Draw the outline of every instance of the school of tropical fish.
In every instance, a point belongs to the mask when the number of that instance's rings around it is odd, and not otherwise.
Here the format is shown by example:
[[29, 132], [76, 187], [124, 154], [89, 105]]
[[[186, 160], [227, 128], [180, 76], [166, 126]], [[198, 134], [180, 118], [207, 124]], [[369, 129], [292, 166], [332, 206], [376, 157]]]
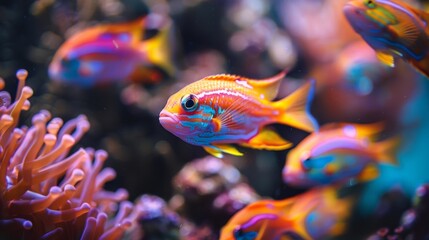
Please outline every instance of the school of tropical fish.
[[[81, 239], [140, 239], [195, 240], [390, 239], [429, 239], [428, 214], [429, 155], [427, 140], [429, 124], [429, 3], [423, 0], [251, 0], [211, 1], [93, 0], [85, 1], [36, 0], [23, 5], [1, 2], [0, 60], [0, 101], [0, 156], [3, 160], [0, 165], [0, 208], [0, 237], [18, 236], [24, 239], [74, 237]], [[81, 138], [79, 134], [65, 152], [46, 164], [46, 172], [63, 162], [70, 150], [86, 151], [91, 160], [77, 161], [62, 178], [74, 184], [51, 187], [54, 179], [37, 186], [32, 184], [38, 170], [30, 168], [51, 157], [47, 152], [61, 147], [63, 143], [50, 144], [53, 135], [62, 136], [74, 126], [74, 119], [62, 127], [62, 120], [56, 118], [46, 127], [51, 112], [65, 120], [82, 113], [89, 139], [73, 147]], [[64, 200], [75, 192], [88, 198], [78, 197], [82, 212], [75, 219], [57, 220], [62, 226], [49, 222], [49, 211], [68, 212], [77, 200]], [[88, 175], [94, 186], [78, 185], [90, 168], [94, 150], [80, 147], [88, 143], [106, 150], [111, 155], [97, 153], [94, 159], [94, 175]], [[17, 72], [18, 84], [15, 102], [9, 93], [9, 82], [17, 68], [27, 68]], [[105, 188], [120, 187], [129, 191], [115, 194], [103, 190], [103, 185], [117, 175], [117, 180]], [[47, 204], [47, 216], [35, 210], [38, 202]], [[30, 89], [35, 90], [29, 114], [18, 114], [30, 108]], [[43, 129], [44, 138], [36, 134], [33, 129]], [[58, 209], [60, 192], [65, 203]], [[111, 169], [100, 170], [104, 160]], [[31, 209], [32, 213], [25, 215], [25, 209]], [[37, 155], [41, 160], [28, 160]]]

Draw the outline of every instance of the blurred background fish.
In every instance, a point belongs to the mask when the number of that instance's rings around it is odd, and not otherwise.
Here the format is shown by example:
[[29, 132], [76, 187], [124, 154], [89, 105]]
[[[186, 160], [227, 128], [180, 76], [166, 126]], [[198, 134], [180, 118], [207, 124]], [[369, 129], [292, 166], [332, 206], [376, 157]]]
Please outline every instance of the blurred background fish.
[[242, 155], [231, 143], [258, 149], [283, 150], [291, 147], [291, 143], [285, 140], [266, 125], [274, 123], [286, 124], [307, 131], [314, 131], [319, 127], [308, 109], [314, 90], [314, 83], [310, 81], [288, 96], [276, 102], [270, 102], [276, 97], [281, 81], [285, 75], [285, 71], [268, 79], [255, 80], [233, 75], [220, 74], [206, 77], [187, 86], [176, 93], [169, 98], [165, 107], [160, 113], [159, 119], [162, 126], [172, 133], [188, 143], [204, 147], [206, 151], [217, 157], [222, 157], [222, 152], [238, 156]]
[[283, 178], [286, 183], [291, 185], [307, 187], [330, 184], [345, 184], [352, 180], [360, 182], [364, 181], [368, 181], [378, 177], [377, 165], [381, 163], [396, 164], [395, 151], [399, 143], [399, 139], [393, 138], [381, 141], [375, 141], [375, 135], [382, 131], [383, 128], [381, 124], [370, 124], [366, 125], [352, 124], [329, 124], [321, 127], [320, 131], [312, 133], [302, 141], [293, 149], [288, 153], [286, 164], [283, 170]]
[[221, 230], [220, 240], [251, 240], [274, 239], [326, 239], [341, 234], [345, 229], [345, 222], [348, 216], [351, 204], [351, 199], [338, 197], [334, 188], [326, 187], [324, 188], [317, 188], [303, 194], [290, 198], [282, 200], [260, 200], [250, 204], [235, 214]]
[[347, 3], [344, 7], [344, 13], [354, 30], [361, 35], [366, 42], [377, 52], [377, 57], [385, 64], [393, 67], [395, 64], [394, 57], [403, 59], [411, 63], [417, 69], [425, 75], [429, 77], [429, 27], [426, 25], [429, 20], [429, 14], [402, 1], [392, 0], [354, 0]]
[[172, 74], [174, 70], [171, 60], [171, 56], [169, 38], [169, 33], [171, 30], [171, 23], [165, 22], [161, 29], [153, 36], [147, 36], [148, 21], [150, 21], [150, 17], [141, 17], [133, 21], [122, 23], [101, 24], [88, 28], [76, 33], [65, 42], [57, 51], [49, 67], [49, 76], [54, 80], [86, 87], [106, 85], [116, 82], [157, 83], [168, 75]]

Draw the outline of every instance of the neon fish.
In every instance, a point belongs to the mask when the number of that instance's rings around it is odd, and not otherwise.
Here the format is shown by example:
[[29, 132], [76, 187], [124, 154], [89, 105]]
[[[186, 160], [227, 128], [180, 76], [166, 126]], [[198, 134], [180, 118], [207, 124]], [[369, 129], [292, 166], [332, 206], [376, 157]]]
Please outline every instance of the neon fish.
[[170, 97], [166, 105], [160, 114], [159, 120], [163, 127], [186, 142], [194, 145], [203, 146], [206, 151], [215, 156], [221, 158], [223, 152], [238, 156], [243, 154], [230, 144], [236, 144], [257, 149], [280, 150], [289, 148], [292, 144], [265, 125], [276, 123], [286, 124], [307, 131], [312, 131], [318, 128], [317, 123], [308, 110], [308, 105], [313, 96], [314, 82], [310, 81], [285, 98], [275, 102], [270, 101], [276, 97], [281, 80], [285, 75], [285, 71], [271, 78], [260, 80], [255, 80], [233, 75], [225, 75], [225, 74], [209, 76], [188, 85]]
[[429, 29], [428, 24], [429, 18], [429, 14], [421, 10], [411, 7], [402, 1], [390, 0], [352, 0], [345, 5], [344, 12], [346, 17], [356, 32], [360, 34], [367, 43], [376, 51], [378, 59], [382, 62], [392, 67], [394, 66], [394, 56], [404, 59], [425, 75], [429, 77]]
[[395, 164], [394, 151], [399, 143], [397, 138], [393, 138], [378, 142], [374, 141], [374, 136], [382, 130], [382, 125], [378, 123], [374, 124], [363, 125], [355, 124], [329, 124], [321, 128], [319, 132], [312, 133], [302, 141], [293, 149], [288, 154], [285, 166], [283, 170], [283, 180], [288, 184], [296, 186], [313, 186], [337, 183], [345, 183], [349, 180], [354, 179], [360, 181], [367, 181], [373, 179], [378, 176], [377, 163], [384, 163]]
[[49, 67], [49, 75], [54, 80], [75, 84], [85, 87], [104, 85], [118, 81], [128, 81], [150, 83], [155, 83], [161, 80], [164, 73], [171, 74], [173, 69], [169, 59], [170, 54], [167, 45], [169, 26], [164, 26], [157, 35], [142, 41], [144, 34], [146, 18], [140, 18], [133, 21], [124, 23], [108, 24], [94, 26], [77, 33], [67, 40], [57, 51]]
[[340, 234], [344, 231], [346, 218], [348, 217], [351, 204], [351, 200], [348, 198], [339, 199], [333, 187], [325, 187], [323, 188], [316, 188], [305, 193], [283, 200], [262, 200], [250, 204], [235, 214], [226, 224], [221, 230], [220, 240], [254, 240], [277, 239], [324, 239], [336, 236]]

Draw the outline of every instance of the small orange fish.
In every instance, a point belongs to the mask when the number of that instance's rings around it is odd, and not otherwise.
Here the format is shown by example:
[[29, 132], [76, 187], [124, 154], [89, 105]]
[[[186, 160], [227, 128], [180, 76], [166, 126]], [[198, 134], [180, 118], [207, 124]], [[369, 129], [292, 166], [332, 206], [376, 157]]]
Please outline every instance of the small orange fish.
[[261, 200], [248, 205], [233, 216], [221, 230], [220, 240], [245, 240], [292, 239], [326, 239], [341, 234], [345, 228], [345, 222], [350, 212], [350, 208], [352, 202], [350, 198], [339, 199], [335, 190], [331, 187], [325, 187], [323, 188], [316, 188], [307, 192], [294, 197], [283, 200]]
[[265, 125], [276, 123], [286, 124], [307, 131], [313, 131], [319, 126], [308, 110], [309, 103], [313, 96], [314, 82], [310, 81], [288, 96], [276, 102], [271, 101], [276, 97], [281, 81], [285, 75], [285, 71], [271, 78], [260, 80], [255, 80], [233, 75], [219, 75], [209, 76], [188, 85], [170, 97], [166, 105], [160, 114], [159, 120], [163, 127], [186, 142], [196, 145], [203, 146], [206, 151], [219, 158], [223, 156], [222, 152], [238, 156], [242, 155], [231, 143], [258, 149], [281, 150], [289, 148], [292, 144]]
[[393, 0], [351, 0], [344, 7], [344, 13], [350, 23], [356, 32], [360, 34], [363, 38], [377, 53], [377, 57], [384, 63], [390, 66], [394, 67], [394, 56], [401, 58], [407, 61], [422, 73], [429, 77], [429, 14], [426, 12], [413, 7], [407, 4], [403, 1]]
[[146, 19], [142, 17], [131, 22], [110, 24], [103, 24], [88, 28], [75, 34], [66, 41], [57, 51], [49, 67], [49, 75], [54, 80], [75, 84], [85, 87], [89, 87], [111, 83], [115, 81], [122, 81], [145, 82], [156, 83], [163, 77], [163, 73], [171, 74], [174, 71], [170, 61], [170, 51], [167, 43], [170, 29], [168, 24], [159, 30], [158, 34], [150, 38], [143, 40], [145, 38], [144, 34]]
[[374, 138], [383, 128], [379, 122], [374, 124], [329, 124], [321, 127], [320, 131], [312, 133], [302, 141], [293, 149], [288, 154], [285, 166], [283, 170], [283, 178], [286, 183], [291, 185], [305, 187], [339, 183], [344, 183], [351, 179], [355, 179], [361, 181], [366, 181], [371, 180], [378, 176], [377, 163], [385, 163], [396, 164], [394, 152], [399, 142], [397, 138], [388, 139], [377, 143]]

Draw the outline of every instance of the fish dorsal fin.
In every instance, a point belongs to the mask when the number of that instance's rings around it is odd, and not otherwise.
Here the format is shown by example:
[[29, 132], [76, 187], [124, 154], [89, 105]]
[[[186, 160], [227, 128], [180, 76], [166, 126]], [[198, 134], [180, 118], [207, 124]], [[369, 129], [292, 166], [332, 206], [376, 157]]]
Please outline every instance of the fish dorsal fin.
[[390, 67], [394, 67], [395, 66], [394, 61], [394, 57], [391, 55], [387, 53], [379, 51], [378, 52], [377, 50], [376, 55], [380, 62], [381, 62], [386, 65]]
[[320, 129], [321, 132], [338, 130], [343, 132], [346, 136], [353, 137], [366, 137], [371, 138], [375, 136], [383, 130], [384, 124], [381, 122], [377, 122], [375, 123], [366, 124], [344, 123], [330, 123], [322, 126]]
[[204, 80], [212, 80], [229, 81], [234, 81], [238, 79], [241, 79], [246, 80], [248, 79], [237, 75], [229, 74], [215, 74], [217, 75], [213, 75], [205, 77]]
[[258, 80], [250, 79], [248, 80], [248, 84], [253, 87], [256, 91], [264, 95], [265, 99], [266, 99], [271, 101], [272, 100], [277, 96], [281, 81], [285, 76], [288, 70], [284, 70], [276, 75], [269, 78], [262, 79]]
[[209, 76], [204, 78], [204, 80], [211, 80], [230, 81], [234, 81], [243, 86], [254, 89], [257, 92], [261, 94], [265, 99], [269, 100], [273, 100], [277, 96], [278, 90], [282, 80], [285, 76], [288, 70], [284, 70], [278, 74], [269, 78], [261, 79], [251, 79], [243, 77], [236, 75], [225, 74], [221, 74]]
[[429, 5], [425, 6], [424, 10], [419, 9], [412, 7], [408, 8], [423, 21], [426, 26], [426, 30], [429, 30]]

